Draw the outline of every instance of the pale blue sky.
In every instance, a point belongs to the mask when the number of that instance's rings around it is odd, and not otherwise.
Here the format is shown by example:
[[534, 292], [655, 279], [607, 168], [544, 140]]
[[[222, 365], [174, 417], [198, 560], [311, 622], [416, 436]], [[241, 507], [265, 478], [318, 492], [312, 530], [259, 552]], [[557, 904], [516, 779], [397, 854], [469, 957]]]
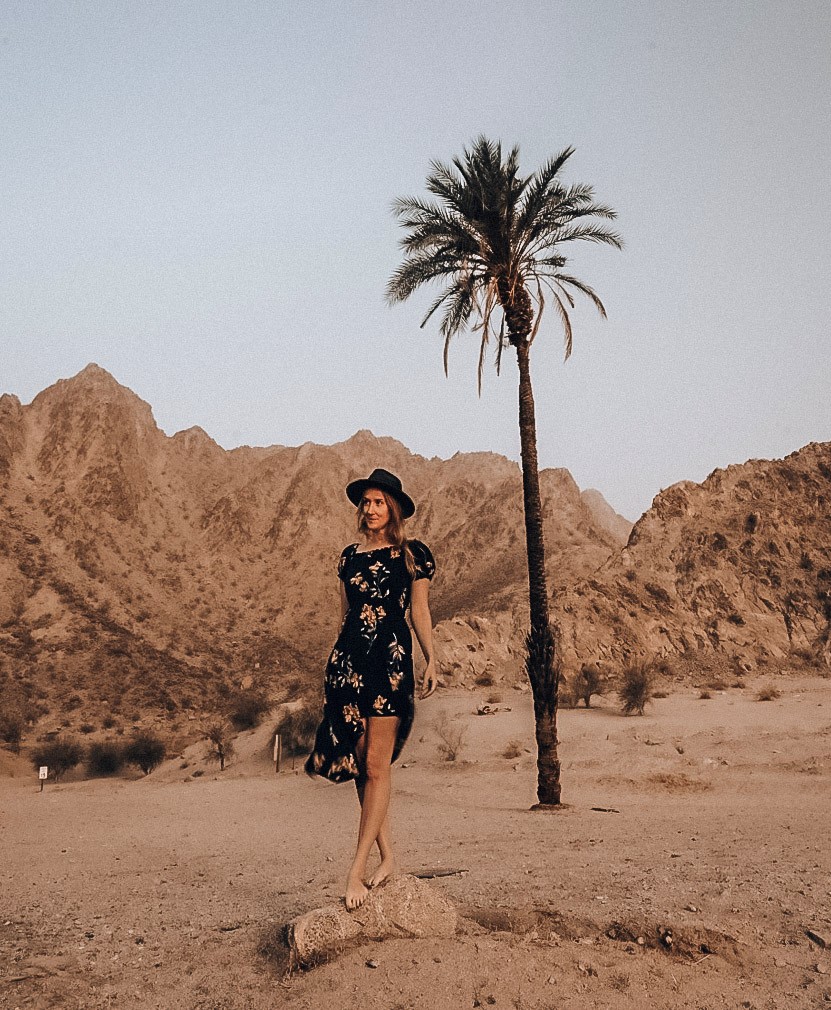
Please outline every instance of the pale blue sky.
[[532, 354], [541, 464], [568, 467], [581, 487], [598, 487], [621, 512], [635, 519], [661, 487], [749, 457], [780, 456], [812, 440], [831, 440], [829, 308], [831, 273], [831, 6], [824, 0], [797, 2], [534, 2], [309, 2], [7, 2], [0, 13], [0, 109], [5, 132], [0, 172], [5, 214], [0, 235], [0, 388], [29, 401], [40, 389], [95, 360], [150, 403], [165, 432], [199, 424], [223, 445], [338, 441], [365, 427], [429, 456], [487, 448], [518, 459], [516, 365], [507, 357], [501, 378], [489, 370], [481, 399], [475, 394], [476, 336], [461, 336], [452, 349], [450, 380], [443, 378], [438, 327], [418, 328], [427, 297], [390, 310], [383, 302], [384, 285], [400, 258], [390, 204], [396, 196], [421, 194], [431, 158], [449, 160], [480, 132], [520, 148], [524, 171], [570, 143], [577, 148], [564, 177], [592, 183], [599, 199], [616, 207], [626, 250], [574, 246], [572, 269], [601, 293], [610, 317], [604, 323], [586, 306], [575, 313], [575, 353], [565, 366], [555, 316], [545, 322]]

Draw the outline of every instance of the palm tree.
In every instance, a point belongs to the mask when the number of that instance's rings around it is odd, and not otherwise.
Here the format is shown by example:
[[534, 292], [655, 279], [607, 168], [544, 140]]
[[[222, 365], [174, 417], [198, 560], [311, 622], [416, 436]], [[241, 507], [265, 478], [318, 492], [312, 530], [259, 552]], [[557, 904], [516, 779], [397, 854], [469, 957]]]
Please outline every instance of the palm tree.
[[536, 730], [538, 779], [537, 792], [540, 807], [559, 805], [561, 796], [557, 728], [557, 714], [560, 661], [556, 648], [557, 630], [550, 621], [538, 470], [534, 405], [529, 364], [530, 351], [549, 297], [564, 330], [566, 360], [572, 351], [572, 329], [569, 312], [575, 305], [574, 293], [585, 295], [605, 318], [605, 308], [593, 288], [566, 271], [567, 259], [561, 248], [568, 242], [582, 240], [622, 247], [621, 238], [597, 219], [615, 219], [615, 211], [594, 201], [591, 186], [563, 184], [558, 175], [574, 150], [568, 147], [527, 178], [519, 175], [519, 151], [515, 146], [503, 161], [501, 144], [480, 136], [451, 166], [432, 161], [426, 184], [435, 201], [407, 197], [394, 202], [394, 213], [407, 233], [401, 242], [405, 258], [388, 283], [387, 298], [391, 304], [403, 301], [424, 284], [436, 281], [444, 286], [422, 321], [422, 327], [441, 308], [445, 374], [451, 338], [473, 321], [481, 333], [478, 379], [480, 393], [486, 347], [495, 338], [497, 374], [504, 348], [515, 348], [519, 369], [519, 419], [529, 585], [530, 629], [526, 637], [526, 668], [533, 694]]

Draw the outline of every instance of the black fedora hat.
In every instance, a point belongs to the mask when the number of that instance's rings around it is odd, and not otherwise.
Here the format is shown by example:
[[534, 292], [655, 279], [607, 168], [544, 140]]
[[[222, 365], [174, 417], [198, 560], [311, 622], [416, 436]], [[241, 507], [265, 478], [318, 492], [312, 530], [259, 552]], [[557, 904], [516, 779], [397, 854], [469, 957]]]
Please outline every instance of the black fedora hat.
[[411, 498], [403, 491], [400, 479], [389, 471], [381, 468], [375, 468], [368, 478], [356, 480], [349, 483], [346, 488], [346, 495], [355, 506], [359, 506], [363, 495], [367, 488], [377, 488], [390, 494], [397, 500], [401, 507], [403, 518], [409, 518], [415, 513], [415, 505]]

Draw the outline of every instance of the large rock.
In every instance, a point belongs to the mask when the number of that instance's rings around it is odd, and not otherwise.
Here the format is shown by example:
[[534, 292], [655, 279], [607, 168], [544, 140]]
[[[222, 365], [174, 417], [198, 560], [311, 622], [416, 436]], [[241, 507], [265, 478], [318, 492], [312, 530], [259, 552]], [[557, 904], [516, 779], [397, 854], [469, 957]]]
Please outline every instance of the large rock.
[[287, 927], [287, 941], [297, 964], [310, 965], [340, 953], [351, 943], [367, 939], [431, 937], [448, 938], [456, 933], [459, 916], [454, 905], [433, 888], [412, 875], [400, 875], [371, 890], [363, 905], [349, 913], [342, 902], [313, 910], [292, 921]]

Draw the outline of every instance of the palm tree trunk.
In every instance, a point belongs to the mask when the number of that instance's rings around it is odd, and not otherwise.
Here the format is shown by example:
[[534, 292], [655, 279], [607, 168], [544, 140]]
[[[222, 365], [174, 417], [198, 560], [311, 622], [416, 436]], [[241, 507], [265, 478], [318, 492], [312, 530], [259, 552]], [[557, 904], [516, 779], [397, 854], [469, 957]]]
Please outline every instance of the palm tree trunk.
[[526, 641], [526, 669], [532, 689], [536, 729], [538, 782], [537, 794], [540, 805], [558, 805], [560, 801], [560, 764], [558, 753], [557, 714], [559, 678], [559, 662], [555, 652], [555, 636], [551, 627], [549, 614], [541, 501], [539, 484], [534, 403], [529, 364], [529, 345], [524, 339], [515, 343], [519, 368], [519, 416], [526, 538], [529, 579], [530, 629]]

